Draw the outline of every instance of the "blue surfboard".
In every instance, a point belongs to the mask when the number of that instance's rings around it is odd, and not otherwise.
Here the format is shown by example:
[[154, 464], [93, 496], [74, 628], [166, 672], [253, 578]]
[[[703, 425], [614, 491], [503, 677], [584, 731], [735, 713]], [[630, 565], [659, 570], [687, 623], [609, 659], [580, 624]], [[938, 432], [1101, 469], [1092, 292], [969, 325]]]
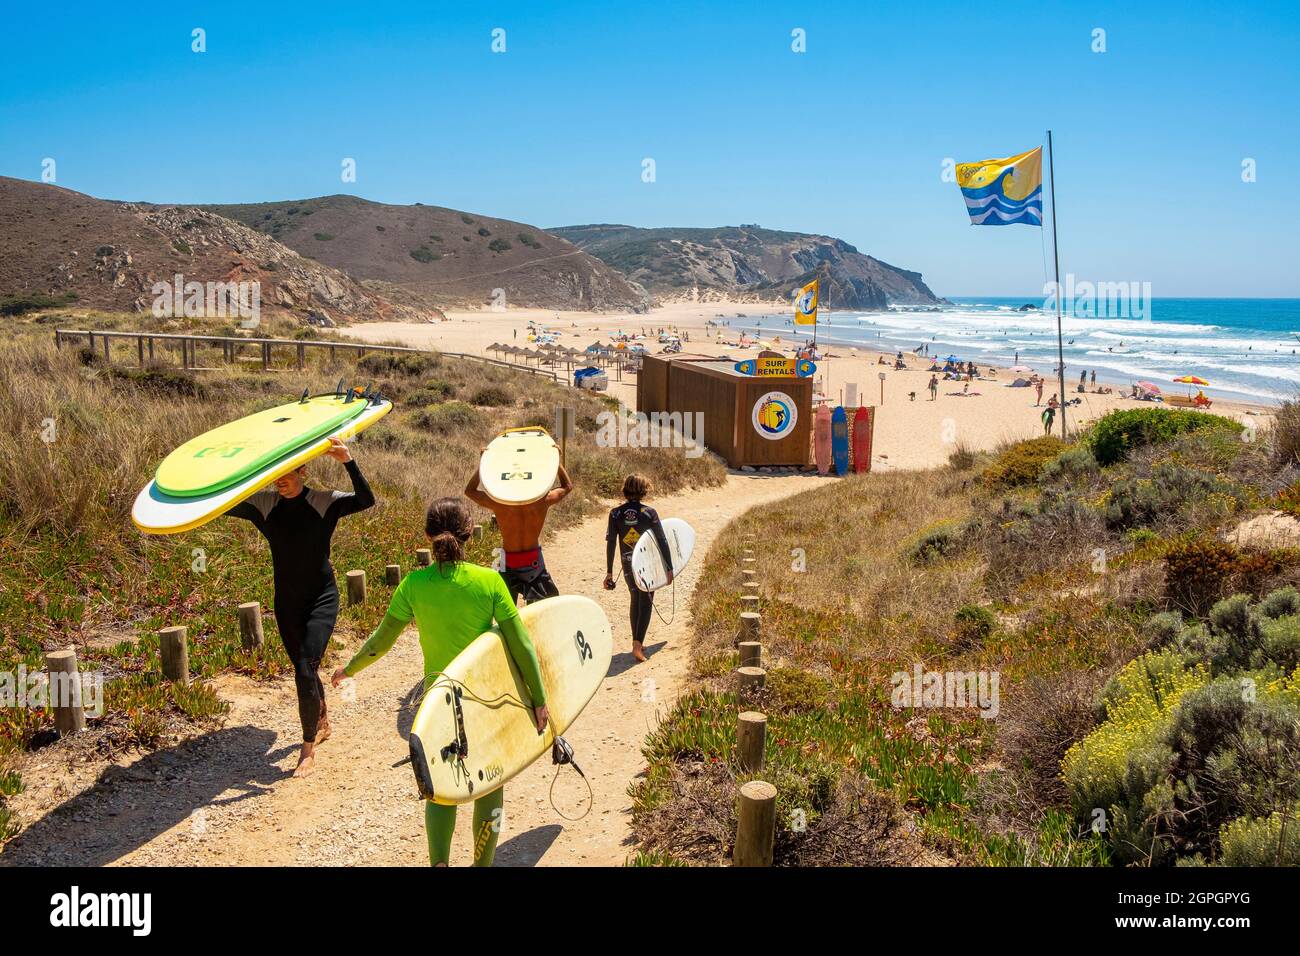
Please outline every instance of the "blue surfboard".
[[840, 476], [845, 475], [849, 469], [849, 431], [847, 414], [843, 407], [837, 407], [833, 412], [831, 421], [832, 443], [832, 458], [834, 470]]

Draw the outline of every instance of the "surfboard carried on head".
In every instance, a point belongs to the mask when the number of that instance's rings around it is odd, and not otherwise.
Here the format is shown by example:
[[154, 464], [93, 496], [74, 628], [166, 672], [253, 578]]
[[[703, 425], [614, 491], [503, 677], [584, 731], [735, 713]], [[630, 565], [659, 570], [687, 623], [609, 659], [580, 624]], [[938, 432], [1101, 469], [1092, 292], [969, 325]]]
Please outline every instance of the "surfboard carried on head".
[[480, 483], [485, 493], [496, 502], [507, 505], [520, 505], [529, 504], [542, 498], [550, 491], [555, 482], [560, 464], [560, 450], [553, 438], [544, 428], [534, 426], [507, 430], [491, 441], [481, 456], [479, 471]]
[[[333, 428], [284, 451], [276, 458], [252, 470], [244, 469], [232, 476], [233, 469], [227, 468], [228, 484], [218, 490], [204, 494], [176, 495], [163, 490], [156, 478], [148, 483], [137, 496], [132, 509], [132, 521], [143, 532], [157, 534], [179, 533], [200, 527], [229, 510], [275, 480], [320, 456], [329, 448], [331, 438], [347, 441], [378, 421], [392, 409], [392, 403], [377, 395], [364, 398], [354, 398], [355, 413], [335, 424]], [[187, 488], [210, 480], [198, 471]], [[185, 444], [201, 452], [206, 446], [196, 439]], [[209, 460], [216, 466], [217, 461], [202, 453], [197, 461]], [[230, 427], [222, 426], [207, 435]], [[250, 416], [240, 422], [258, 417]]]
[[593, 600], [577, 595], [563, 595], [530, 604], [519, 612], [537, 653], [551, 723], [543, 734], [537, 734], [529, 692], [497, 627], [484, 633], [458, 654], [442, 673], [432, 678], [414, 720], [408, 740], [418, 789], [423, 798], [441, 804], [458, 804], [475, 800], [501, 787], [550, 749], [557, 735], [563, 734], [592, 698], [609, 670], [613, 649], [612, 630], [604, 611]]
[[[640, 590], [654, 591], [668, 584], [667, 564], [661, 552], [657, 541], [652, 533], [647, 532], [636, 542], [630, 559], [633, 578]], [[692, 555], [696, 536], [692, 527], [682, 519], [669, 518], [660, 521], [670, 550], [670, 561], [674, 577], [684, 568]]]

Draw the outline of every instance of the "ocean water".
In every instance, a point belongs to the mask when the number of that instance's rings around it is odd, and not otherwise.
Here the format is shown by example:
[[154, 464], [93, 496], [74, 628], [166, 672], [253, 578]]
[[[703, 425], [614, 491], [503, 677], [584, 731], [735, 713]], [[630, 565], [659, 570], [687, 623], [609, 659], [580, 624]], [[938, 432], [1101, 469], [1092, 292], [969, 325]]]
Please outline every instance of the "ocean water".
[[[1086, 307], [1065, 314], [1063, 322], [1067, 386], [1074, 387], [1082, 370], [1096, 371], [1099, 382], [1124, 386], [1139, 381], [1151, 381], [1167, 392], [1185, 393], [1188, 387], [1170, 382], [1173, 377], [1192, 374], [1211, 382], [1206, 395], [1271, 402], [1300, 397], [1300, 299], [1155, 299], [1145, 303], [1138, 318], [1090, 314]], [[939, 312], [907, 311], [876, 313], [832, 311], [818, 326], [818, 340], [887, 350], [909, 351], [926, 342], [931, 354], [1007, 367], [1019, 361], [1048, 377], [1055, 376], [1057, 349], [1055, 306], [1045, 311], [1041, 298], [957, 297]], [[769, 335], [811, 335], [811, 328], [793, 328], [787, 314], [774, 314], [758, 324], [733, 325]], [[1023, 304], [1036, 304], [1042, 312], [1018, 312]]]

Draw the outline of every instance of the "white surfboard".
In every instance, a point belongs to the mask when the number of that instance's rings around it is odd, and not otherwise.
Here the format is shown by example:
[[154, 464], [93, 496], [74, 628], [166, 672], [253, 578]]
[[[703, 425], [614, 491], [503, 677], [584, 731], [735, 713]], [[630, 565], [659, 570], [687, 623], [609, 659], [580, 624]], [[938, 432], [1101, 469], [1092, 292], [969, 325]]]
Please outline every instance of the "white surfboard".
[[590, 701], [609, 670], [613, 649], [612, 629], [604, 612], [593, 600], [577, 595], [562, 595], [530, 604], [519, 612], [536, 651], [551, 720], [544, 734], [537, 734], [528, 691], [497, 628], [487, 631], [462, 650], [433, 682], [415, 715], [409, 740], [418, 789], [424, 798], [443, 805], [472, 801], [502, 786], [549, 750], [557, 734], [563, 734]]
[[485, 493], [496, 502], [509, 505], [520, 505], [535, 502], [547, 494], [554, 484], [560, 464], [559, 446], [545, 429], [538, 427], [510, 429], [497, 437], [487, 446], [480, 459], [480, 483]]
[[389, 401], [381, 400], [336, 430], [289, 453], [238, 484], [211, 495], [193, 498], [171, 496], [160, 490], [152, 479], [139, 493], [132, 509], [132, 520], [141, 531], [154, 534], [174, 534], [198, 528], [226, 512], [276, 479], [320, 456], [328, 449], [330, 437], [347, 441], [386, 415], [393, 407]]
[[[645, 532], [637, 542], [633, 549], [631, 564], [634, 579], [639, 589], [646, 591], [654, 591], [668, 584], [666, 567], [657, 542], [652, 532]], [[692, 527], [682, 519], [670, 518], [660, 520], [671, 552], [671, 565], [674, 576], [680, 573], [690, 559], [695, 543], [695, 533]]]

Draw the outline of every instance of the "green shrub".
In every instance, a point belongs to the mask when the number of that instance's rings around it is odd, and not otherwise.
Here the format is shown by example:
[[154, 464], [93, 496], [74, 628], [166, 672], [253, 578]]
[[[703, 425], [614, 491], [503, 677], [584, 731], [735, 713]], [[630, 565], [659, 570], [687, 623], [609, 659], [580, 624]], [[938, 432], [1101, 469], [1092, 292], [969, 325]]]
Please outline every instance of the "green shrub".
[[1259, 629], [1261, 645], [1253, 656], [1253, 661], [1257, 666], [1269, 663], [1275, 664], [1285, 672], [1291, 672], [1300, 666], [1300, 615], [1292, 615], [1273, 619], [1266, 618], [1261, 621]]
[[1213, 475], [1171, 462], [1160, 463], [1149, 478], [1128, 477], [1117, 481], [1108, 495], [1105, 513], [1108, 526], [1118, 530], [1146, 526], [1183, 516], [1196, 504], [1210, 503], [1214, 506], [1208, 509], [1212, 514], [1231, 513], [1238, 508], [1237, 489]]
[[427, 263], [441, 259], [441, 254], [430, 250], [426, 245], [421, 246], [409, 252], [410, 257], [422, 263]]
[[314, 235], [315, 240], [322, 242], [332, 241], [335, 237], [333, 234], [325, 232], [316, 232]]
[[489, 249], [495, 253], [501, 253], [512, 249], [512, 244], [506, 239], [497, 238], [492, 240], [488, 245]]
[[1076, 446], [1067, 449], [1055, 458], [1043, 464], [1039, 477], [1040, 482], [1045, 485], [1067, 483], [1082, 483], [1096, 477], [1100, 469], [1097, 461], [1090, 448], [1082, 446]]
[[426, 374], [430, 371], [439, 367], [441, 363], [441, 357], [435, 353], [405, 353], [375, 352], [362, 357], [357, 363], [358, 370], [378, 376], [389, 375], [416, 376]]
[[1101, 466], [1112, 465], [1124, 459], [1136, 448], [1167, 442], [1181, 434], [1207, 428], [1221, 428], [1242, 431], [1242, 425], [1230, 419], [1197, 411], [1151, 408], [1113, 411], [1102, 418], [1089, 429], [1084, 440]]
[[995, 629], [997, 622], [996, 616], [987, 608], [977, 605], [967, 604], [958, 609], [954, 616], [959, 644], [964, 647], [974, 647], [982, 644]]
[[1243, 867], [1300, 866], [1300, 805], [1287, 813], [1275, 812], [1267, 817], [1242, 817], [1226, 823], [1220, 831], [1220, 841], [1222, 849], [1221, 864], [1231, 867]]
[[480, 227], [477, 231], [478, 236], [486, 238], [491, 235], [490, 231], [484, 227]]
[[446, 434], [476, 425], [479, 421], [481, 413], [472, 406], [458, 401], [452, 401], [432, 406], [413, 415], [411, 421], [416, 427], [440, 434]]
[[1277, 618], [1300, 614], [1300, 593], [1293, 587], [1288, 586], [1271, 592], [1259, 604], [1257, 610], [1262, 617], [1269, 618]]
[[192, 248], [188, 241], [179, 238], [175, 240], [174, 239], [172, 244], [175, 249], [183, 254], [188, 255], [192, 253]]
[[521, 244], [532, 249], [541, 249], [541, 243], [537, 241], [535, 237], [526, 233], [519, 233], [517, 237]]
[[33, 311], [64, 306], [76, 301], [78, 297], [75, 293], [68, 292], [57, 295], [49, 295], [42, 293], [21, 293], [0, 297], [0, 316], [18, 316]]
[[945, 520], [923, 529], [904, 544], [903, 552], [906, 557], [918, 564], [925, 564], [957, 553], [963, 542], [965, 527], [963, 523], [953, 520]]
[[1068, 446], [1060, 439], [1049, 435], [1014, 443], [1002, 450], [982, 474], [982, 483], [991, 488], [1008, 488], [1031, 484], [1037, 481], [1045, 464], [1057, 458]]
[[476, 406], [499, 407], [513, 405], [513, 397], [506, 389], [492, 385], [486, 385], [478, 388], [469, 398], [469, 403]]

